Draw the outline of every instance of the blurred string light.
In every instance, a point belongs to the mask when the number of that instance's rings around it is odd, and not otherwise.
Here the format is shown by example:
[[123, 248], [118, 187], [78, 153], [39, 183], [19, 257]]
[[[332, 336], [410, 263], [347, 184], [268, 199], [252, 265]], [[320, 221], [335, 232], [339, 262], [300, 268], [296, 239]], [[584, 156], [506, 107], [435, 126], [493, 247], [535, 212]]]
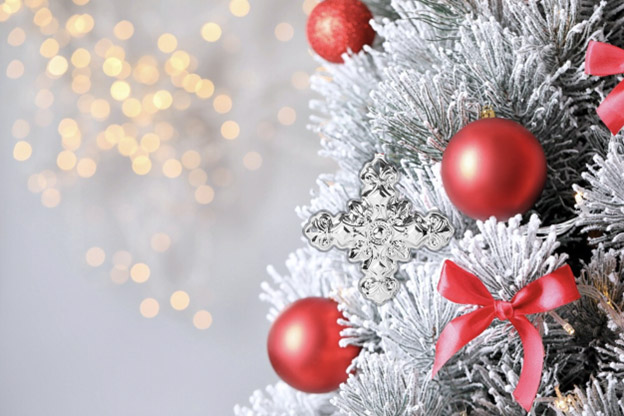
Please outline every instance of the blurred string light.
[[294, 35], [294, 30], [293, 26], [285, 22], [280, 22], [275, 28], [274, 32], [275, 36], [279, 41], [286, 42], [292, 39]]
[[[16, 80], [36, 71], [34, 102], [36, 110], [31, 121], [16, 119], [11, 129], [14, 139], [13, 156], [16, 161], [27, 162], [37, 155], [38, 144], [29, 139], [31, 123], [38, 127], [54, 127], [61, 142], [54, 158], [54, 166], [28, 176], [28, 190], [40, 195], [42, 206], [53, 208], [61, 204], [63, 188], [76, 183], [76, 179], [86, 180], [96, 175], [107, 154], [113, 152], [127, 159], [132, 172], [139, 176], [187, 181], [193, 199], [198, 208], [211, 204], [218, 197], [219, 189], [230, 186], [234, 180], [233, 169], [219, 163], [221, 153], [213, 146], [209, 152], [202, 148], [186, 149], [180, 155], [171, 143], [183, 134], [173, 121], [196, 103], [208, 100], [217, 117], [229, 114], [235, 106], [232, 96], [199, 71], [200, 61], [182, 46], [180, 40], [173, 33], [161, 33], [154, 41], [154, 55], [146, 51], [136, 56], [128, 52], [125, 44], [135, 36], [135, 25], [129, 20], [115, 21], [102, 36], [102, 23], [80, 6], [87, 6], [90, 0], [73, 0], [73, 6], [44, 0], [6, 0], [0, 4], [0, 22], [5, 22], [18, 13], [25, 13], [19, 20], [21, 25], [11, 29], [6, 39], [8, 46], [17, 48], [27, 44], [36, 45], [41, 63], [28, 69], [20, 58], [6, 59], [5, 77]], [[93, 268], [106, 267], [111, 281], [116, 284], [149, 282], [154, 267], [122, 250], [108, 256], [102, 247], [96, 246], [85, 251], [85, 263]], [[220, 43], [225, 51], [235, 54], [241, 47], [241, 40], [235, 33], [225, 33], [221, 22], [207, 21], [200, 27], [199, 34], [206, 43]], [[224, 144], [241, 136], [240, 124], [232, 118], [221, 119], [218, 129]], [[157, 231], [148, 241], [153, 252], [161, 254], [169, 251], [173, 243], [171, 234]], [[259, 170], [264, 162], [262, 156], [257, 150], [249, 150], [238, 160], [247, 171]], [[253, 10], [248, 0], [229, 0], [228, 11], [234, 18], [243, 18]], [[181, 289], [170, 294], [169, 303], [174, 310], [186, 310], [191, 303], [190, 295]], [[287, 43], [295, 36], [295, 30], [289, 22], [279, 22], [274, 28], [275, 39]], [[140, 314], [147, 318], [154, 318], [160, 312], [160, 304], [155, 298], [146, 298], [139, 305]], [[192, 321], [197, 329], [206, 329], [212, 325], [211, 313], [202, 309], [194, 313]], [[285, 126], [292, 125], [296, 119], [295, 109], [283, 106], [277, 113], [277, 122]], [[275, 133], [275, 126], [269, 120], [258, 124], [255, 134], [262, 139], [271, 139]], [[291, 84], [301, 90], [309, 88], [309, 75], [303, 71], [292, 73]], [[308, 14], [316, 0], [304, 0], [303, 11]], [[54, 126], [55, 110], [64, 117]], [[55, 7], [65, 7], [56, 15]], [[75, 104], [75, 112], [67, 106]], [[23, 18], [31, 19], [32, 25]]]
[[293, 108], [286, 106], [281, 108], [278, 112], [277, 117], [280, 124], [287, 126], [294, 124], [296, 120], [296, 112]]
[[160, 306], [157, 300], [153, 298], [145, 298], [140, 304], [139, 309], [142, 316], [146, 318], [154, 318], [159, 312]]
[[302, 71], [297, 71], [292, 75], [291, 80], [292, 85], [296, 88], [300, 90], [304, 90], [309, 88], [310, 84], [310, 78], [308, 74], [306, 72]]
[[229, 9], [232, 14], [237, 17], [243, 17], [247, 15], [250, 11], [250, 3], [246, 0], [230, 0]]
[[304, 0], [303, 3], [302, 7], [303, 11], [306, 15], [309, 15], [314, 7], [318, 4], [320, 0]]
[[204, 40], [208, 42], [214, 42], [218, 41], [221, 37], [222, 33], [222, 29], [217, 23], [213, 22], [207, 22], [202, 26], [201, 30], [201, 34]]

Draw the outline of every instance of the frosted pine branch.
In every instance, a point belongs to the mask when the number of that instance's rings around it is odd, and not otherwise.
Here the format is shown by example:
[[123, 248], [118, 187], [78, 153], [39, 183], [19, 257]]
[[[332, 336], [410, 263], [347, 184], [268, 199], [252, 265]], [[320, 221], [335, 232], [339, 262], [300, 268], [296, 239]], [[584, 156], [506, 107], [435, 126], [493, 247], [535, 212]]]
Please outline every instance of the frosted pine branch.
[[[312, 86], [323, 98], [313, 101], [312, 129], [321, 135], [322, 154], [338, 161], [339, 172], [319, 177], [318, 189], [309, 205], [297, 211], [303, 221], [322, 208], [334, 213], [345, 210], [347, 201], [359, 195], [358, 171], [376, 152], [384, 151], [401, 170], [400, 190], [422, 213], [436, 207], [450, 219], [457, 231], [455, 242], [437, 254], [421, 250], [398, 270], [402, 286], [395, 300], [379, 307], [366, 302], [357, 290], [358, 271], [339, 250], [321, 253], [305, 247], [289, 257], [286, 276], [269, 269], [275, 283], [264, 283], [262, 298], [271, 303], [270, 320], [295, 299], [308, 296], [332, 296], [349, 321], [342, 342], [365, 346], [362, 354], [355, 362], [357, 369], [337, 394], [321, 399], [295, 392], [281, 383], [253, 396], [251, 409], [238, 408], [239, 415], [297, 414], [306, 415], [408, 415], [447, 416], [466, 411], [471, 415], [526, 415], [511, 396], [523, 363], [521, 340], [508, 323], [495, 320], [487, 330], [457, 353], [432, 381], [430, 376], [435, 344], [443, 326], [466, 309], [440, 298], [435, 290], [442, 261], [448, 257], [482, 279], [495, 298], [509, 300], [520, 288], [566, 263], [569, 252], [573, 266], [584, 262], [579, 230], [568, 225], [574, 223], [593, 235], [593, 242], [618, 250], [624, 248], [624, 155], [622, 135], [612, 138], [596, 114], [596, 108], [620, 79], [616, 77], [591, 77], [584, 74], [585, 50], [590, 39], [624, 46], [624, 3], [617, 0], [391, 0], [366, 0], [376, 16], [374, 26], [379, 35], [376, 45], [348, 58], [342, 65], [327, 64], [312, 78]], [[567, 392], [576, 391], [583, 409], [569, 415], [624, 415], [622, 379], [624, 364], [622, 253], [598, 247], [578, 278], [584, 298], [556, 311], [577, 330], [572, 338], [546, 313], [529, 317], [543, 335], [546, 356], [542, 380], [532, 415], [552, 415], [556, 412], [548, 403], [557, 385]], [[548, 182], [533, 212], [504, 223], [491, 220], [477, 223], [456, 210], [446, 196], [439, 175], [439, 160], [450, 138], [477, 115], [482, 104], [493, 104], [499, 116], [516, 120], [535, 134], [545, 150], [549, 167]], [[574, 191], [583, 191], [583, 207], [574, 207]], [[335, 407], [327, 407], [328, 398], [332, 396]], [[614, 308], [604, 305], [608, 297]]]
[[343, 252], [333, 252], [322, 253], [311, 248], [303, 248], [290, 255], [286, 263], [290, 275], [282, 276], [272, 266], [267, 269], [273, 280], [273, 285], [267, 282], [262, 283], [263, 292], [259, 298], [270, 303], [271, 307], [268, 317], [271, 322], [284, 307], [301, 298], [315, 296], [328, 297], [335, 290], [350, 287], [353, 283], [352, 275], [357, 272], [357, 268], [347, 262]]
[[554, 402], [551, 408], [556, 411], [557, 416], [619, 416], [624, 415], [624, 404], [622, 401], [622, 380], [611, 377], [601, 380], [593, 379], [589, 382], [586, 388], [575, 388], [572, 393], [574, 397], [574, 404], [565, 407], [565, 411], [558, 409]]
[[591, 239], [592, 243], [601, 243], [608, 247], [622, 247], [624, 243], [624, 187], [623, 183], [624, 161], [624, 146], [622, 136], [617, 136], [610, 144], [606, 158], [596, 155], [593, 164], [588, 167], [588, 171], [582, 175], [588, 186], [575, 186], [574, 189], [578, 192], [580, 197], [578, 205], [578, 224], [583, 226], [583, 232], [596, 232]]
[[288, 386], [282, 382], [278, 382], [277, 384], [268, 386], [264, 391], [256, 390], [250, 398], [250, 407], [236, 405], [234, 409], [234, 415], [239, 416], [341, 416], [339, 414], [329, 401], [332, 394], [308, 394], [300, 392]]
[[389, 354], [366, 354], [361, 357], [361, 364], [357, 374], [350, 376], [346, 383], [342, 385], [339, 394], [332, 399], [332, 403], [339, 408], [344, 415], [353, 416], [425, 416], [441, 414], [444, 404], [442, 398], [433, 389], [425, 388], [419, 388], [416, 375], [413, 370], [396, 360]]
[[463, 239], [459, 241], [453, 251], [454, 259], [459, 265], [477, 275], [494, 295], [504, 299], [511, 299], [516, 292], [527, 284], [563, 265], [568, 256], [556, 253], [560, 244], [553, 228], [550, 233], [545, 236], [538, 235], [541, 223], [538, 217], [534, 215], [529, 220], [527, 224], [522, 224], [520, 216], [512, 217], [507, 223], [497, 222], [494, 218], [483, 222], [478, 221], [477, 226], [480, 233], [475, 235], [469, 230]]
[[381, 308], [382, 319], [378, 326], [378, 331], [382, 338], [384, 350], [401, 351], [406, 354], [411, 364], [422, 373], [430, 375], [433, 364], [437, 338], [443, 327], [457, 314], [458, 306], [442, 298], [437, 292], [437, 283], [441, 267], [435, 263], [426, 263], [419, 266], [412, 264], [402, 267], [401, 272], [407, 275], [408, 279], [392, 303], [388, 303]]

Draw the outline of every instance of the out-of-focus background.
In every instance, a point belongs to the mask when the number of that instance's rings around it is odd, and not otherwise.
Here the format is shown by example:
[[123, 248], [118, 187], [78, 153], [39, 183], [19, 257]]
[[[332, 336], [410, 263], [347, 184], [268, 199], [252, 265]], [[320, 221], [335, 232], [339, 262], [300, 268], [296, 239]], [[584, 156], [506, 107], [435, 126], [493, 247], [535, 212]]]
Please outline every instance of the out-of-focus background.
[[315, 1], [249, 0], [183, 1], [8, 0], [0, 5], [0, 132], [2, 136], [0, 172], [0, 415], [227, 415], [236, 402], [245, 402], [253, 390], [276, 380], [266, 357], [267, 307], [258, 300], [260, 282], [266, 279], [265, 266], [273, 263], [280, 271], [289, 252], [303, 244], [295, 206], [306, 203], [317, 174], [334, 169], [332, 163], [317, 156], [319, 138], [306, 130], [309, 76], [316, 68], [305, 39], [305, 20]]

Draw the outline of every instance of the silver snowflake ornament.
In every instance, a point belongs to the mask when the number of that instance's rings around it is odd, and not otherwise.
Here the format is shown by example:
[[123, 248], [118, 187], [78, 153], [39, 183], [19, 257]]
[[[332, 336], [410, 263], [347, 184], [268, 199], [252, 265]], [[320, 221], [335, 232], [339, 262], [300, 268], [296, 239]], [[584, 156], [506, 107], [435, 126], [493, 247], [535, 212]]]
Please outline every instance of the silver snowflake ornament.
[[454, 233], [454, 229], [447, 218], [435, 210], [423, 215], [413, 210], [410, 202], [397, 195], [396, 185], [399, 179], [399, 173], [393, 166], [387, 163], [383, 154], [377, 154], [373, 160], [365, 164], [360, 173], [360, 179], [363, 184], [360, 200], [349, 200], [347, 212], [334, 215], [326, 211], [321, 211], [311, 217], [305, 225], [303, 231], [310, 244], [319, 250], [326, 251], [334, 247], [348, 250], [348, 261], [353, 262], [360, 262], [363, 275], [359, 282], [360, 292], [368, 299], [380, 305], [392, 298], [398, 290], [399, 283], [394, 276], [398, 268], [398, 263], [408, 261], [410, 257], [410, 250], [424, 247], [436, 251], [447, 245]]

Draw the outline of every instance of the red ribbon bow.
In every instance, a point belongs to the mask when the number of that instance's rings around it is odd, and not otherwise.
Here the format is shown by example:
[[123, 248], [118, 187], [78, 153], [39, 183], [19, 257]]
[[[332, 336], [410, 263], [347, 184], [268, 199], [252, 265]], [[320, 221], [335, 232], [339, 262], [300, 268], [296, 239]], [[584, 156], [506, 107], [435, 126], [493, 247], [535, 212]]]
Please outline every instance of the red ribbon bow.
[[455, 353], [485, 330], [496, 317], [500, 320], [509, 320], [519, 334], [524, 349], [523, 364], [518, 384], [514, 392], [515, 399], [525, 410], [529, 411], [536, 396], [543, 368], [544, 350], [540, 333], [524, 315], [546, 312], [576, 300], [580, 298], [573, 273], [568, 265], [564, 265], [553, 272], [533, 281], [517, 292], [510, 302], [495, 300], [478, 277], [461, 268], [452, 261], [446, 260], [442, 268], [438, 289], [439, 293], [449, 300], [456, 303], [481, 306], [476, 310], [453, 319], [444, 329], [438, 339], [432, 378]]
[[[624, 74], [624, 50], [612, 45], [595, 41], [590, 41], [587, 49], [585, 65], [585, 72], [590, 75], [601, 76]], [[621, 82], [605, 99], [598, 108], [597, 112], [600, 117], [614, 135], [618, 133], [624, 126], [624, 82]]]

